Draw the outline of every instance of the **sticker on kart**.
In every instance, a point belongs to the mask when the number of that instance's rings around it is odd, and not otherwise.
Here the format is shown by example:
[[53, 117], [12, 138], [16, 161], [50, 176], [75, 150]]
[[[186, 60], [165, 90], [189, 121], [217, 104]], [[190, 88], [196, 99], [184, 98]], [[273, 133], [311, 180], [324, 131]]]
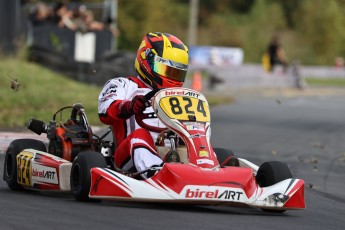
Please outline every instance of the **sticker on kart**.
[[186, 187], [182, 190], [181, 195], [185, 197], [187, 199], [195, 199], [193, 200], [202, 199], [212, 199], [228, 201], [240, 201], [244, 202], [248, 200], [243, 190], [238, 188], [228, 188], [213, 186], [184, 186]]
[[32, 165], [32, 178], [33, 184], [38, 183], [43, 183], [58, 184], [58, 177], [57, 172], [55, 168], [45, 166], [40, 164], [34, 163]]

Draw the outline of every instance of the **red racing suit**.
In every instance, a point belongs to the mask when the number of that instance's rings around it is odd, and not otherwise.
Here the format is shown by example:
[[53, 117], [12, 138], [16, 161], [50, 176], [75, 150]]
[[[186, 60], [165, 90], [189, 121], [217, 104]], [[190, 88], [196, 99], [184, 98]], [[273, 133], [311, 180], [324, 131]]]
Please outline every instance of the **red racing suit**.
[[[113, 134], [116, 140], [117, 148], [114, 155], [115, 165], [127, 171], [142, 171], [154, 165], [158, 165], [162, 163], [162, 161], [157, 154], [154, 145], [154, 141], [158, 134], [149, 132], [143, 129], [136, 123], [134, 114], [127, 119], [124, 119], [120, 117], [122, 103], [132, 100], [137, 95], [144, 95], [153, 90], [138, 77], [133, 77], [123, 78], [121, 77], [112, 79], [106, 82], [98, 98], [98, 112], [100, 120], [105, 124], [111, 125], [114, 133]], [[145, 123], [158, 127], [165, 127], [163, 123], [157, 118], [145, 119]], [[143, 113], [149, 113], [153, 112], [152, 107], [148, 107]]]

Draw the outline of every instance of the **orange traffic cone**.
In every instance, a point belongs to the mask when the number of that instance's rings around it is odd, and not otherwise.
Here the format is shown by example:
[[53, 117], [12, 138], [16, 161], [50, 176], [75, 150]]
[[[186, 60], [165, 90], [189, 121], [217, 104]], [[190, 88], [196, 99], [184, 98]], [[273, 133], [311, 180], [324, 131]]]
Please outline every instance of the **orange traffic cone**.
[[200, 71], [195, 71], [193, 75], [192, 84], [192, 86], [191, 86], [193, 90], [195, 90], [201, 92], [202, 88], [202, 84], [201, 75]]

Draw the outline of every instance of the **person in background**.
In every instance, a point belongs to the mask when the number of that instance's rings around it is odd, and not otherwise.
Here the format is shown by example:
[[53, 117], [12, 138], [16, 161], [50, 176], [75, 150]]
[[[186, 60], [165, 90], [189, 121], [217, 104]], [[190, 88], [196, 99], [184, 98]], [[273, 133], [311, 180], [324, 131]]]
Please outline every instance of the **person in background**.
[[41, 26], [52, 25], [54, 24], [52, 18], [52, 9], [50, 8], [45, 4], [41, 2], [39, 2], [35, 5], [34, 10], [34, 11], [30, 16], [29, 14], [29, 18], [33, 26]]
[[85, 26], [88, 31], [97, 31], [105, 29], [105, 27], [103, 23], [98, 21], [94, 20], [94, 16], [93, 12], [89, 10], [86, 10], [81, 12], [81, 19]]
[[67, 28], [71, 30], [75, 30], [77, 29], [77, 25], [73, 22], [73, 12], [70, 10], [68, 8], [66, 4], [62, 2], [57, 2], [54, 8], [54, 15], [57, 26], [61, 28]]
[[285, 73], [288, 64], [287, 59], [285, 52], [281, 46], [280, 41], [278, 36], [273, 36], [268, 46], [267, 53], [268, 54], [269, 62], [268, 71], [273, 72], [275, 66], [279, 64], [283, 66], [283, 70]]
[[[188, 67], [188, 48], [183, 42], [173, 35], [166, 33], [154, 32], [156, 33], [147, 33], [143, 38], [139, 47], [135, 61], [135, 68], [138, 74], [137, 76], [123, 77], [114, 78], [106, 82], [98, 98], [98, 111], [100, 120], [105, 124], [112, 126], [117, 145], [114, 157], [115, 165], [125, 171], [130, 172], [143, 171], [155, 165], [160, 165], [164, 162], [159, 156], [156, 151], [154, 143], [158, 134], [149, 132], [138, 125], [135, 120], [135, 115], [143, 113], [154, 113], [152, 106], [147, 107], [144, 95], [155, 89], [175, 87], [182, 87], [184, 82]], [[159, 127], [165, 127], [163, 123], [156, 117], [145, 120], [148, 125]], [[178, 156], [168, 156], [166, 159], [173, 159], [178, 162], [179, 156], [174, 152], [171, 153]], [[146, 174], [140, 174], [144, 179], [151, 176]]]
[[105, 23], [98, 21], [94, 19], [94, 13], [90, 10], [86, 9], [85, 5], [81, 5], [73, 10], [73, 18], [78, 30], [84, 33], [92, 31], [102, 31], [107, 29], [111, 32], [113, 36], [117, 37], [119, 35], [119, 31], [115, 28], [112, 27], [111, 23], [105, 22]]

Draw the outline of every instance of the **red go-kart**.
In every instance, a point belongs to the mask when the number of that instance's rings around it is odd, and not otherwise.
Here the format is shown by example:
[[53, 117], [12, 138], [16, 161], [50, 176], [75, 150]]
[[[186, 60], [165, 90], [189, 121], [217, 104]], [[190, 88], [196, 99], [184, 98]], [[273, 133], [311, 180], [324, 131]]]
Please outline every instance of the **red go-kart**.
[[[293, 177], [287, 164], [283, 162], [273, 161], [264, 162], [260, 167], [243, 158], [235, 158], [234, 153], [230, 150], [212, 147], [210, 141], [211, 132], [210, 125], [211, 118], [208, 104], [206, 98], [199, 92], [185, 88], [170, 88], [152, 92], [145, 96], [151, 103], [155, 115], [165, 124], [166, 128], [149, 127], [144, 121], [153, 114], [136, 115], [136, 121], [140, 126], [150, 131], [159, 133], [156, 143], [156, 149], [163, 160], [172, 152], [180, 158], [178, 162], [166, 162], [161, 166], [154, 166], [144, 171], [132, 173], [123, 171], [114, 165], [112, 153], [115, 145], [103, 142], [102, 138], [89, 138], [91, 148], [85, 149], [78, 148], [74, 157], [67, 159], [63, 156], [58, 156], [45, 152], [43, 147], [36, 146], [19, 148], [17, 143], [14, 153], [10, 154], [11, 164], [5, 160], [5, 167], [4, 178], [11, 188], [31, 188], [47, 189], [47, 185], [54, 184], [60, 186], [56, 190], [71, 191], [75, 198], [80, 201], [109, 199], [114, 200], [182, 203], [208, 205], [231, 205], [256, 207], [269, 212], [282, 212], [292, 209], [302, 209], [306, 208], [304, 196], [304, 181]], [[171, 142], [169, 148], [163, 145], [165, 138]], [[145, 173], [152, 176], [144, 180], [140, 175]]]

